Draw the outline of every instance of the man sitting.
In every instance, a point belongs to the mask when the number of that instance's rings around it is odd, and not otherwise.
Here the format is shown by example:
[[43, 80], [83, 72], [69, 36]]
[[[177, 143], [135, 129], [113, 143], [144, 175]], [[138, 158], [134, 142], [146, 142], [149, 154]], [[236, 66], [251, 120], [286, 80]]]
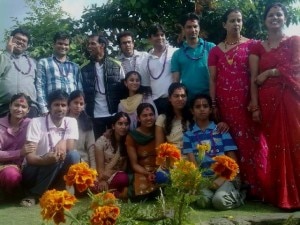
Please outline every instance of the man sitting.
[[76, 119], [72, 118], [66, 116], [68, 108], [68, 95], [65, 91], [59, 90], [51, 92], [48, 98], [48, 107], [49, 113], [44, 117], [40, 117], [32, 119], [28, 127], [27, 131], [25, 148], [27, 148], [29, 153], [26, 155], [24, 168], [22, 173], [25, 190], [28, 197], [21, 200], [21, 205], [26, 207], [34, 205], [39, 197], [50, 187], [54, 187], [57, 189], [63, 189], [63, 176], [71, 165], [80, 162], [80, 156], [78, 152], [74, 150], [75, 140], [78, 140], [78, 128]]

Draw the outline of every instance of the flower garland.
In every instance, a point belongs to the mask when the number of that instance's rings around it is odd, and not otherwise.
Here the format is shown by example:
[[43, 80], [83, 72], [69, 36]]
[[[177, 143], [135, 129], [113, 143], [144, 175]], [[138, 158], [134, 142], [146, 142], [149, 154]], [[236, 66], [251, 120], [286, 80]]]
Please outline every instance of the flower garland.
[[161, 73], [156, 77], [153, 76], [151, 72], [149, 64], [150, 64], [150, 57], [148, 57], [147, 62], [147, 68], [148, 72], [153, 79], [156, 80], [157, 80], [161, 77], [164, 72], [166, 64], [167, 57], [168, 53], [168, 48], [166, 47], [164, 60], [163, 65], [163, 67]]
[[187, 52], [187, 48], [184, 48], [183, 53], [184, 51], [185, 56], [189, 59], [194, 60], [192, 61], [196, 61], [200, 59], [204, 56], [204, 52], [206, 47], [206, 41], [204, 41], [203, 48], [200, 55], [197, 57], [190, 56]]
[[[13, 64], [16, 70], [22, 74], [24, 75], [28, 75], [30, 72], [32, 68], [32, 65], [28, 56], [26, 54], [25, 57], [29, 66], [28, 71], [26, 72], [22, 71], [18, 66], [14, 60], [13, 63]], [[12, 56], [11, 59], [13, 59]]]

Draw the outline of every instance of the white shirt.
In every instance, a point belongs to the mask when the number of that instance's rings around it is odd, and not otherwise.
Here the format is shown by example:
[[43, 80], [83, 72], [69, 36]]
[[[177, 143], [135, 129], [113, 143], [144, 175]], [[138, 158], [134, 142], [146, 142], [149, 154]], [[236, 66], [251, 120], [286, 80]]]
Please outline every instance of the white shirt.
[[149, 78], [142, 68], [143, 67], [143, 63], [148, 56], [149, 54], [146, 52], [140, 52], [136, 50], [134, 50], [134, 52], [132, 56], [130, 57], [126, 57], [123, 53], [118, 56], [117, 55], [117, 59], [121, 61], [125, 74], [131, 71], [136, 71], [140, 73], [142, 78], [141, 83], [141, 85], [146, 86], [150, 86], [150, 82]]
[[[71, 139], [78, 140], [79, 134], [77, 122], [75, 118], [64, 117], [60, 126], [61, 127], [57, 127], [52, 121], [50, 116], [34, 118], [30, 121], [27, 130], [26, 140], [31, 142], [38, 143], [36, 151], [36, 155], [41, 156], [49, 152], [51, 148], [50, 144], [49, 135], [51, 139], [54, 147], [60, 140], [65, 139], [63, 140]], [[49, 131], [46, 124], [46, 119], [48, 119], [49, 125]]]
[[[148, 77], [149, 77], [150, 82], [150, 86], [152, 90], [152, 96], [154, 100], [158, 99], [159, 98], [163, 98], [168, 97], [168, 89], [171, 83], [172, 83], [171, 64], [171, 59], [173, 54], [177, 49], [170, 46], [167, 46], [167, 48], [162, 54], [160, 57], [153, 55], [154, 49], [152, 49], [149, 53], [148, 57], [144, 60], [143, 65], [143, 73]], [[164, 64], [165, 61], [165, 66]]]

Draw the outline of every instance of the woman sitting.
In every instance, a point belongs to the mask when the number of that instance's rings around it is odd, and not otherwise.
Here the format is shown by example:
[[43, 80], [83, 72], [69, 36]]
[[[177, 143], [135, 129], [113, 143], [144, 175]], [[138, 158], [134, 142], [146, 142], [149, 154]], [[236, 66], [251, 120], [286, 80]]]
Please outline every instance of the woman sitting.
[[84, 94], [81, 90], [76, 90], [72, 92], [71, 93], [69, 97], [68, 102], [69, 109], [68, 116], [76, 118], [78, 122], [79, 134], [79, 140], [77, 141], [77, 145], [76, 149], [80, 154], [82, 162], [83, 161], [87, 162], [90, 166], [92, 168], [96, 168], [95, 155], [94, 145], [95, 143], [95, 139], [92, 126], [92, 122], [84, 110], [85, 106]]
[[155, 113], [155, 118], [157, 115], [157, 111], [155, 105], [151, 96], [151, 90], [143, 86], [141, 86], [141, 76], [138, 72], [134, 71], [129, 71], [125, 76], [124, 84], [128, 92], [126, 96], [127, 98], [121, 100], [118, 107], [118, 111], [127, 112], [131, 120], [130, 129], [130, 130], [134, 130], [137, 126], [137, 115], [136, 111], [139, 104], [142, 103], [149, 103], [154, 107]]
[[129, 129], [130, 121], [129, 115], [123, 112], [118, 112], [113, 116], [112, 123], [112, 131], [98, 138], [95, 144], [95, 148], [96, 168], [99, 176], [98, 191], [104, 191], [109, 189], [114, 191], [115, 196], [118, 198], [125, 198], [127, 194], [127, 189], [129, 182], [128, 175], [124, 172], [127, 167], [127, 155], [125, 143], [125, 139]]
[[[22, 93], [20, 93], [12, 96], [9, 107], [9, 113], [6, 117], [0, 118], [0, 190], [7, 194], [15, 194], [14, 191], [20, 185], [22, 178], [20, 167], [24, 157], [26, 153], [23, 147], [25, 143], [27, 127], [29, 123], [30, 119], [26, 117], [29, 111], [31, 103], [30, 97]], [[28, 148], [30, 152], [30, 145], [28, 145]]]
[[157, 168], [155, 161], [156, 159], [155, 141], [154, 132], [155, 114], [155, 110], [152, 104], [146, 103], [141, 103], [137, 108], [138, 127], [127, 135], [126, 142], [127, 150], [131, 166], [134, 173], [134, 181], [133, 185], [134, 191], [134, 196], [140, 196], [148, 194], [156, 190], [158, 188], [154, 182], [154, 174]]

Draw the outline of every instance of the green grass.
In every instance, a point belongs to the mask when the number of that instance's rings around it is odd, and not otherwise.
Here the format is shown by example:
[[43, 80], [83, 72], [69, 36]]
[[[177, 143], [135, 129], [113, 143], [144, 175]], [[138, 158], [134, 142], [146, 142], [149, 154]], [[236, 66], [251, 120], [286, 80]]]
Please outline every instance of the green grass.
[[[283, 213], [280, 210], [271, 206], [257, 202], [247, 202], [246, 204], [237, 209], [225, 211], [205, 210], [198, 210], [196, 209], [191, 212], [191, 221], [199, 224], [200, 221], [206, 221], [213, 218], [227, 217], [228, 218], [232, 217], [241, 216], [251, 217], [265, 214], [266, 215], [271, 215], [275, 213]], [[19, 200], [11, 203], [0, 203], [0, 225], [41, 225], [43, 222], [41, 218], [39, 205], [34, 206], [29, 208], [19, 207]], [[80, 199], [80, 200], [72, 210], [73, 214], [84, 208], [89, 204], [89, 198], [85, 197]], [[145, 207], [145, 204], [148, 205], [152, 203], [141, 203], [141, 207]], [[136, 224], [147, 224], [139, 222]], [[150, 224], [155, 224], [154, 222]]]

